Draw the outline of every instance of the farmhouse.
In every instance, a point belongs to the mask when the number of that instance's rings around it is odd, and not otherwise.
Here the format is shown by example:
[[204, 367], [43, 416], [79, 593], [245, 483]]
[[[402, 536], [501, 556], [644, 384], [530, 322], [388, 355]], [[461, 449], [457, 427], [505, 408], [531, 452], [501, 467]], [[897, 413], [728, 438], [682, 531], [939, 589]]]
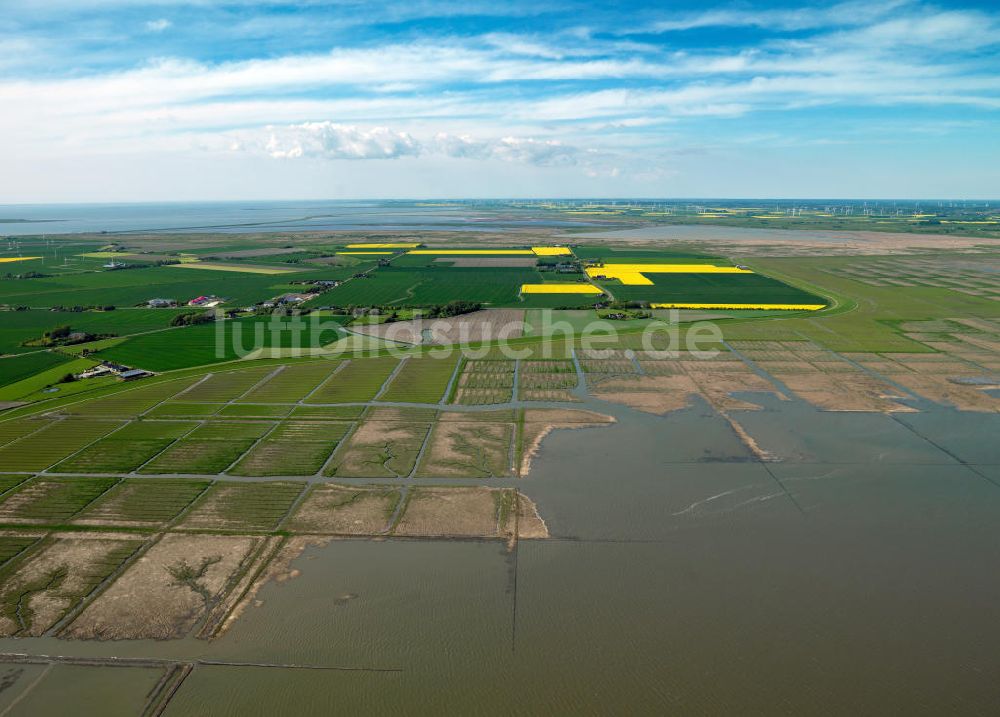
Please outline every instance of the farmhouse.
[[193, 306], [205, 308], [213, 308], [225, 302], [223, 299], [214, 295], [201, 295], [187, 302], [187, 306]]
[[112, 370], [108, 366], [101, 364], [81, 373], [77, 375], [77, 378], [82, 379], [88, 379], [111, 374]]
[[105, 376], [117, 376], [120, 380], [129, 381], [152, 375], [152, 373], [141, 369], [133, 369], [124, 365], [106, 361], [77, 375], [77, 379], [87, 379]]
[[279, 305], [293, 303], [301, 303], [309, 300], [315, 298], [318, 294], [310, 293], [286, 293], [272, 300], [275, 304]]

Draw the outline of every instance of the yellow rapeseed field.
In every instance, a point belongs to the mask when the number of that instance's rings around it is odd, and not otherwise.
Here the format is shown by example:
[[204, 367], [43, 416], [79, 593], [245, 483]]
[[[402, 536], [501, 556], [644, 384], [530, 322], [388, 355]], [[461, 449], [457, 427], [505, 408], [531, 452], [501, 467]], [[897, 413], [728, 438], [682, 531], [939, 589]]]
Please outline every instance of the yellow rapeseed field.
[[295, 269], [289, 269], [261, 266], [256, 266], [248, 264], [223, 264], [208, 262], [186, 262], [186, 263], [166, 265], [169, 268], [198, 269], [220, 271], [237, 272], [257, 274], [270, 274], [268, 275], [291, 273], [299, 270]]
[[753, 273], [752, 271], [732, 266], [717, 266], [706, 264], [607, 264], [601, 267], [587, 267], [586, 272], [592, 278], [603, 276], [610, 279], [617, 279], [626, 285], [651, 285], [654, 283], [643, 274], [652, 273]]
[[754, 304], [732, 303], [651, 303], [649, 308], [656, 309], [744, 309], [767, 310], [801, 310], [812, 311], [825, 308], [825, 304]]
[[419, 255], [517, 255], [532, 255], [535, 253], [531, 250], [502, 250], [456, 249], [449, 250], [443, 249], [425, 249], [423, 250], [415, 250], [408, 252], [408, 254]]
[[521, 289], [521, 294], [600, 294], [603, 292], [599, 288], [591, 284], [575, 283], [546, 283], [544, 284], [522, 284]]
[[542, 256], [558, 256], [571, 255], [570, 249], [566, 247], [532, 247], [532, 251], [535, 255]]
[[27, 257], [6, 257], [0, 258], [0, 263], [10, 263], [14, 262], [40, 259], [43, 257], [33, 256]]
[[346, 245], [346, 248], [351, 249], [412, 249], [420, 246], [420, 243], [412, 242], [413, 243], [400, 242], [398, 243], [354, 243]]
[[393, 252], [389, 251], [338, 251], [335, 255], [392, 255]]
[[97, 251], [93, 252], [88, 252], [77, 255], [85, 258], [106, 259], [111, 259], [135, 256], [134, 254], [126, 252], [102, 251]]

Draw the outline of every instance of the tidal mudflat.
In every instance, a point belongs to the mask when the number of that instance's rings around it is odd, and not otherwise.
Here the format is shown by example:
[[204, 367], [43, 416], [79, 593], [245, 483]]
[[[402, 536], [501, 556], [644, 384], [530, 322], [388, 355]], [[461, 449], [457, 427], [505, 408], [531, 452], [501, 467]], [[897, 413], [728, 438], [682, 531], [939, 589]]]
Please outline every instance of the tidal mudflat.
[[[903, 706], [910, 714], [934, 714], [961, 706], [985, 710], [1000, 696], [995, 683], [980, 676], [997, 667], [1000, 580], [994, 579], [1000, 498], [994, 466], [955, 444], [946, 409], [922, 412], [919, 435], [901, 426], [892, 414], [824, 411], [801, 399], [769, 399], [761, 409], [731, 412], [773, 458], [762, 461], [705, 400], [661, 416], [589, 398], [581, 406], [616, 418], [614, 424], [586, 430], [556, 432], [545, 439], [521, 488], [545, 518], [549, 539], [520, 541], [420, 539], [423, 512], [403, 522], [405, 539], [312, 539], [285, 564], [283, 576], [263, 583], [226, 631], [213, 640], [96, 642], [45, 637], [2, 641], [8, 652], [66, 655], [56, 670], [89, 670], [98, 682], [127, 670], [158, 671], [148, 688], [173, 713], [261, 714], [291, 705], [300, 713], [324, 713], [332, 704], [359, 709], [465, 708], [494, 713], [547, 708], [564, 712], [628, 704], [642, 712], [678, 708], [695, 713], [774, 707], [825, 714]], [[318, 506], [358, 501], [348, 525], [390, 515], [400, 498], [390, 489], [356, 492], [317, 487], [304, 499], [297, 521], [315, 531]], [[35, 665], [18, 663], [6, 691], [13, 695], [38, 677]], [[77, 619], [77, 631], [100, 622], [93, 606]], [[978, 445], [989, 445], [990, 423], [967, 423], [980, 429]], [[111, 655], [137, 661], [135, 666], [112, 666]], [[433, 515], [436, 489], [427, 488], [427, 509]], [[469, 488], [472, 503], [484, 488]], [[138, 709], [147, 695], [130, 697]]]

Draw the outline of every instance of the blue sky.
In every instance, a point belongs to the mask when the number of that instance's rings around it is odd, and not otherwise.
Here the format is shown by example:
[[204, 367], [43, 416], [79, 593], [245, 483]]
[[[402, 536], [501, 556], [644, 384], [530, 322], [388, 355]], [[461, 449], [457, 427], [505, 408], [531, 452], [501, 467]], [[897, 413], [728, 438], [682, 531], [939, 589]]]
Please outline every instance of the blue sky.
[[878, 0], [815, 4], [739, 2], [699, 3], [499, 2], [424, 0], [397, 3], [174, 0], [0, 0], [0, 134], [3, 138], [0, 204], [24, 202], [413, 197], [615, 196], [666, 197], [841, 197], [1000, 198], [1000, 12], [995, 3], [936, 3]]

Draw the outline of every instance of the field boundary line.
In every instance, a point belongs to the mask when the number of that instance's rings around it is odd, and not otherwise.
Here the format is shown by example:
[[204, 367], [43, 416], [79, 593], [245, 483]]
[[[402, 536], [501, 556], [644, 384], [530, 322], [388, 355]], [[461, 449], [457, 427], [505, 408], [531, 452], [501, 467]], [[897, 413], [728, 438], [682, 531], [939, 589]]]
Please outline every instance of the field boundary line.
[[523, 460], [524, 448], [524, 432], [527, 408], [522, 407], [515, 409], [515, 434], [512, 442], [513, 458], [513, 477], [518, 479], [523, 477], [521, 468]]
[[405, 485], [389, 486], [398, 493], [398, 498], [397, 502], [393, 507], [392, 513], [388, 516], [385, 527], [379, 534], [383, 536], [390, 536], [401, 515], [401, 511], [406, 503], [406, 496], [413, 486]]
[[342, 359], [335, 368], [304, 396], [300, 398], [292, 404], [293, 406], [300, 405], [308, 405], [304, 403], [329, 381], [339, 374], [353, 360], [349, 359]]
[[132, 476], [140, 476], [139, 471], [154, 460], [179, 441], [184, 439], [200, 427], [205, 426], [206, 420], [193, 421], [194, 425], [186, 431], [180, 436], [172, 440], [161, 449], [148, 459], [125, 475]]
[[398, 476], [398, 478], [412, 479], [415, 477], [426, 450], [430, 442], [431, 435], [439, 421], [437, 415], [434, 420], [430, 422], [428, 429], [421, 443], [420, 449], [415, 457], [413, 466], [410, 472], [405, 476]]
[[338, 442], [317, 472], [311, 478], [317, 479], [332, 477], [326, 475], [326, 471], [337, 455], [349, 441], [364, 419], [360, 416], [357, 420], [353, 421], [350, 428]]
[[510, 424], [504, 423], [500, 423], [500, 425], [510, 425], [510, 443], [508, 451], [508, 469], [505, 476], [490, 476], [491, 479], [512, 477], [515, 478], [519, 477], [519, 459], [517, 442], [519, 425], [518, 414], [524, 410], [523, 408], [512, 408], [514, 416], [513, 420]]
[[[875, 370], [865, 366], [848, 357], [825, 346], [821, 346], [821, 348], [838, 359], [843, 361], [854, 367], [863, 373], [879, 380], [908, 395], [912, 400], [919, 401], [927, 401], [929, 400]], [[795, 333], [807, 340], [812, 340], [797, 331]]]
[[456, 384], [467, 360], [464, 355], [460, 353], [451, 377], [446, 388], [443, 396], [438, 402], [439, 405], [447, 405], [451, 403], [457, 387]]
[[203, 376], [198, 380], [193, 383], [182, 390], [164, 398], [143, 411], [137, 414], [136, 418], [143, 418], [153, 410], [167, 402], [174, 399], [208, 380], [215, 373], [210, 373]]
[[574, 365], [577, 377], [577, 386], [572, 390], [574, 394], [580, 395], [582, 397], [588, 397], [590, 394], [587, 385], [587, 379], [578, 355], [575, 346], [571, 348], [571, 359]]
[[[209, 612], [195, 635], [197, 639], [210, 640], [220, 635], [225, 630], [228, 618], [239, 608], [270, 565], [288, 543], [288, 536], [271, 535], [264, 538], [261, 545], [244, 571], [240, 574], [231, 587]], [[219, 607], [226, 608], [226, 602], [238, 589], [238, 593], [225, 611], [216, 616], [211, 613]]]
[[114, 420], [125, 420], [123, 424], [116, 428], [87, 443], [79, 449], [51, 464], [43, 470], [38, 471], [37, 475], [47, 475], [50, 469], [72, 458], [101, 441], [109, 437], [135, 422], [135, 419], [111, 419]]
[[779, 478], [775, 474], [768, 464], [768, 461], [763, 460], [758, 457], [757, 461], [764, 469], [770, 477], [781, 490], [784, 495], [802, 516], [806, 516], [806, 512], [794, 495], [786, 486], [784, 482]]
[[512, 603], [511, 626], [511, 652], [513, 655], [516, 651], [517, 614], [518, 568], [518, 563], [520, 540], [520, 529], [519, 520], [521, 509], [521, 494], [519, 489], [514, 488], [514, 514], [513, 518], [514, 522], [512, 554]]
[[[230, 405], [245, 397], [253, 391], [270, 381], [274, 377], [283, 372], [288, 364], [283, 364], [268, 373], [239, 395], [227, 401], [223, 402], [223, 407]], [[216, 415], [223, 409], [221, 408], [213, 415]]]
[[403, 673], [405, 668], [389, 667], [321, 665], [289, 663], [248, 662], [216, 659], [198, 658], [193, 660], [164, 657], [160, 658], [122, 657], [118, 656], [100, 657], [87, 657], [83, 656], [17, 653], [0, 653], [0, 663], [31, 664], [71, 664], [89, 666], [122, 666], [165, 667], [173, 665], [252, 667], [279, 669], [293, 669], [331, 671], [343, 671], [385, 673]]
[[230, 464], [222, 471], [218, 475], [223, 476], [227, 475], [227, 472], [233, 468], [246, 457], [262, 442], [274, 432], [283, 422], [279, 420], [274, 422], [272, 426], [262, 435], [257, 439]]
[[44, 679], [56, 664], [50, 661], [41, 672], [26, 688], [26, 689], [16, 696], [6, 708], [0, 713], [0, 717], [4, 717], [10, 713], [20, 702], [29, 696]]
[[[200, 376], [197, 372], [205, 368], [204, 366], [197, 366], [187, 369], [179, 369], [179, 371], [190, 371], [191, 373], [179, 376], [169, 376], [165, 374], [154, 374], [152, 378], [139, 382], [129, 382], [124, 388], [114, 385], [92, 388], [90, 392], [103, 392], [97, 396], [89, 396], [84, 392], [70, 396], [47, 398], [26, 405], [11, 409], [0, 415], [0, 423], [43, 415], [51, 411], [60, 411], [79, 404], [111, 397], [116, 397], [132, 391]], [[63, 400], [67, 401], [52, 407], [47, 405]], [[16, 413], [24, 408], [25, 413]], [[159, 378], [163, 380], [153, 380]]]
[[303, 485], [303, 488], [281, 518], [276, 522], [274, 530], [279, 531], [284, 530], [285, 525], [291, 518], [313, 490], [317, 484], [306, 481]]
[[786, 384], [762, 368], [753, 360], [746, 356], [724, 339], [721, 343], [755, 373], [775, 386], [787, 399], [795, 401], [799, 399]]
[[117, 477], [110, 485], [82, 506], [77, 511], [66, 517], [65, 522], [71, 522], [89, 507], [109, 492], [113, 488], [120, 484], [125, 480], [121, 477]]
[[400, 498], [398, 503], [395, 507], [394, 513], [390, 518], [389, 524], [384, 534], [387, 536], [395, 536], [395, 532], [405, 513], [408, 508], [416, 489], [414, 486], [402, 485], [400, 492]]
[[216, 478], [211, 478], [206, 481], [206, 485], [171, 519], [166, 521], [159, 533], [161, 536], [170, 532], [181, 523], [186, 516], [200, 501], [210, 490], [215, 485], [219, 482]]
[[275, 522], [273, 530], [280, 530], [283, 524], [294, 512], [305, 498], [312, 485], [306, 480], [297, 480], [288, 482], [301, 483], [301, 487], [299, 492], [289, 506], [283, 515]]
[[927, 443], [976, 475], [996, 487], [1000, 488], [1000, 483], [986, 474], [976, 469], [975, 465], [967, 462], [953, 452], [924, 435], [917, 429], [904, 421], [892, 412], [887, 414], [894, 421]]
[[45, 423], [37, 429], [4, 444], [0, 448], [6, 448], [13, 445], [38, 433], [46, 428], [59, 422], [67, 420], [68, 416], [62, 415], [64, 416], [56, 416], [50, 419], [46, 419]]
[[214, 372], [209, 372], [200, 378], [200, 379], [184, 389], [182, 391], [178, 392], [168, 399], [164, 399], [164, 401], [182, 396], [217, 374]]
[[12, 555], [3, 563], [0, 566], [13, 564], [20, 558], [27, 553], [32, 551], [32, 549], [36, 546], [47, 536], [43, 534], [43, 535], [34, 536], [34, 541], [25, 546]]
[[160, 717], [184, 682], [193, 670], [193, 663], [177, 664], [166, 671], [163, 677], [149, 697], [142, 713], [142, 717]]
[[97, 584], [73, 609], [69, 611], [44, 634], [56, 637], [74, 621], [130, 567], [158, 541], [158, 534], [154, 534], [140, 541], [133, 552], [123, 560], [120, 565]]
[[287, 540], [287, 536], [265, 535], [261, 537], [260, 544], [251, 549], [220, 591], [213, 598], [209, 607], [188, 633], [198, 639], [208, 639], [220, 633], [224, 626], [226, 619], [240, 604], [262, 570], [275, 556], [277, 551]]
[[411, 358], [410, 356], [406, 356], [399, 361], [390, 374], [385, 380], [379, 389], [372, 398], [371, 401], [377, 401], [380, 396], [387, 390], [389, 386], [402, 370], [403, 366], [409, 362]]

